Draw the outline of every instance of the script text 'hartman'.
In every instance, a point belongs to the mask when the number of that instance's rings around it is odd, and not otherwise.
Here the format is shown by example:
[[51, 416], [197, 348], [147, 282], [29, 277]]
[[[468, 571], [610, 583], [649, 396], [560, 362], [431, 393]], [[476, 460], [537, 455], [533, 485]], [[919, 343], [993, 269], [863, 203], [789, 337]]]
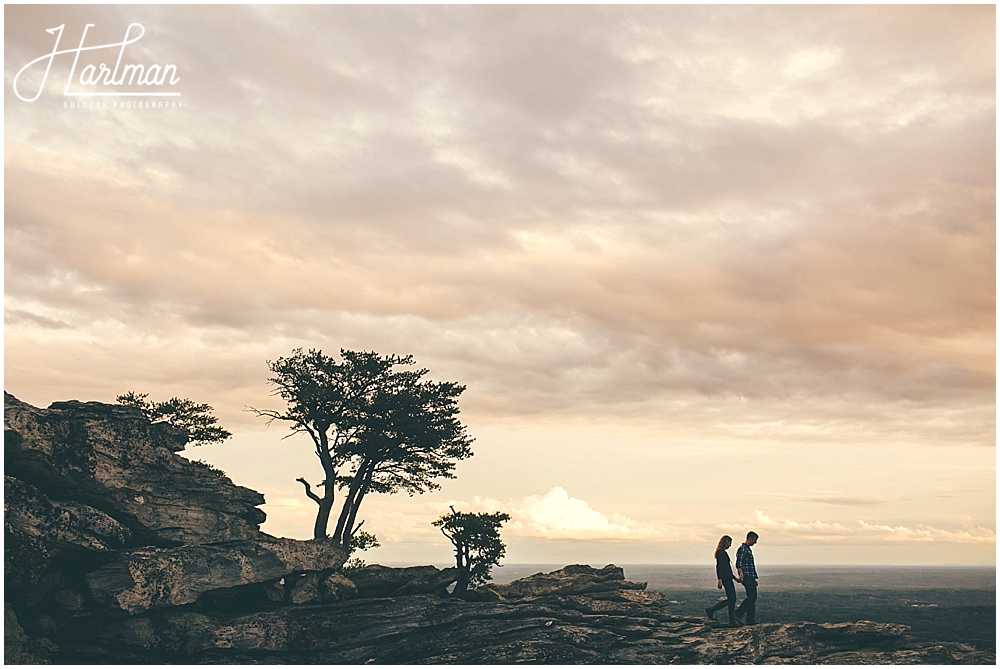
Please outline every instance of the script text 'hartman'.
[[[151, 96], [181, 96], [177, 91], [147, 91], [119, 90], [123, 86], [142, 86], [155, 87], [174, 86], [181, 82], [174, 64], [159, 65], [123, 64], [126, 47], [139, 41], [146, 32], [140, 23], [131, 23], [126, 30], [123, 41], [106, 44], [85, 46], [88, 30], [96, 24], [85, 25], [78, 47], [59, 50], [65, 24], [45, 30], [56, 37], [52, 51], [29, 62], [14, 76], [13, 89], [19, 100], [32, 103], [40, 97], [56, 56], [74, 53], [73, 62], [64, 92], [65, 96], [126, 96], [130, 97]], [[112, 68], [104, 62], [84, 66], [76, 76], [81, 53], [106, 49], [117, 49], [117, 58]], [[22, 75], [44, 64], [45, 69], [33, 97], [27, 97], [20, 91], [18, 82]], [[70, 89], [76, 84], [80, 87], [90, 87], [90, 90]]]

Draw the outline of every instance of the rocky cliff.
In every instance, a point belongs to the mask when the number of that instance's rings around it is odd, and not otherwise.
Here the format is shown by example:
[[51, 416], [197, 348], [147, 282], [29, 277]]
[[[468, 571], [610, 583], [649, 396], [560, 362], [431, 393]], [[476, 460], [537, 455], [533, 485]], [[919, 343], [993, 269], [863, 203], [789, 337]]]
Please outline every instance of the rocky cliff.
[[262, 494], [233, 484], [230, 480], [207, 468], [193, 465], [175, 453], [184, 449], [187, 439], [186, 432], [165, 423], [151, 424], [137, 408], [91, 402], [59, 402], [42, 411], [4, 393], [5, 472], [37, 488], [53, 500], [72, 500], [103, 510], [128, 530], [123, 544], [167, 546], [257, 538], [265, 515], [257, 506], [264, 502]]
[[263, 496], [177, 454], [186, 444], [186, 432], [165, 424], [152, 424], [135, 408], [91, 402], [58, 402], [42, 410], [4, 393], [5, 658], [11, 662], [76, 661], [74, 639], [83, 639], [117, 616], [189, 606], [257, 593], [269, 603], [293, 596], [289, 585], [300, 580], [326, 578], [343, 566], [346, 555], [333, 542], [278, 539], [261, 532]]
[[263, 497], [177, 455], [185, 438], [167, 426], [150, 424], [133, 409], [94, 403], [63, 402], [39, 410], [5, 394], [5, 662], [10, 663], [360, 664], [375, 663], [547, 664], [892, 663], [995, 663], [995, 656], [958, 644], [931, 644], [912, 637], [904, 626], [867, 622], [847, 624], [768, 624], [730, 629], [705, 620], [674, 615], [662, 596], [624, 578], [621, 568], [578, 565], [470, 592], [463, 600], [447, 596], [455, 570], [424, 567], [393, 569], [376, 565], [343, 573], [344, 554], [328, 542], [280, 539], [261, 533]]

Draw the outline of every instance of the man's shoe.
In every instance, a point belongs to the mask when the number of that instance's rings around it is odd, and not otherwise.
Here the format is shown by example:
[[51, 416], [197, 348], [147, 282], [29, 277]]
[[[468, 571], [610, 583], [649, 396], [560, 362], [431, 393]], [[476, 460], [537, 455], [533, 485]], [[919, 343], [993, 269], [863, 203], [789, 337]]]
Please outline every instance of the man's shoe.
[[730, 628], [731, 627], [740, 627], [744, 624], [735, 619], [731, 619], [729, 623]]
[[734, 615], [737, 621], [740, 625], [744, 624], [743, 620], [744, 614], [738, 612]]
[[709, 619], [710, 620], [715, 621], [714, 612], [711, 608], [706, 608], [705, 611], [706, 615]]

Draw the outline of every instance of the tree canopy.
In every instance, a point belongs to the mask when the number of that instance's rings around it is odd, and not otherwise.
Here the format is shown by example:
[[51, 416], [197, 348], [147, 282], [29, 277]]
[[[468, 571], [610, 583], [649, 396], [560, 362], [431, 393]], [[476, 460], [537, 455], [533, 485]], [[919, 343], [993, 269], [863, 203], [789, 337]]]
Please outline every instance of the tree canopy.
[[453, 478], [455, 463], [472, 455], [471, 440], [458, 418], [458, 399], [465, 387], [454, 383], [425, 380], [427, 369], [411, 369], [413, 357], [341, 350], [339, 360], [314, 349], [295, 349], [291, 356], [268, 362], [274, 394], [284, 399], [287, 405], [284, 411], [252, 409], [257, 415], [290, 423], [292, 432], [309, 434], [325, 478], [317, 484], [318, 493], [305, 478], [299, 478], [307, 496], [318, 505], [313, 537], [327, 537], [337, 489], [345, 492], [333, 535], [348, 550], [363, 521], [357, 521], [361, 503], [367, 494], [405, 492], [412, 495], [440, 488], [437, 478]]
[[467, 591], [469, 587], [483, 584], [492, 579], [491, 570], [505, 554], [506, 547], [500, 538], [499, 529], [503, 522], [510, 520], [509, 513], [470, 513], [458, 512], [451, 506], [451, 513], [444, 515], [432, 523], [449, 539], [455, 548], [456, 564], [459, 574], [453, 594], [459, 595]]
[[152, 402], [148, 400], [148, 394], [131, 392], [117, 396], [116, 400], [119, 404], [139, 408], [151, 423], [165, 422], [184, 429], [188, 432], [188, 441], [193, 445], [198, 445], [222, 442], [232, 436], [230, 432], [218, 425], [211, 406], [207, 404], [199, 404], [189, 399], [174, 397], [164, 402]]

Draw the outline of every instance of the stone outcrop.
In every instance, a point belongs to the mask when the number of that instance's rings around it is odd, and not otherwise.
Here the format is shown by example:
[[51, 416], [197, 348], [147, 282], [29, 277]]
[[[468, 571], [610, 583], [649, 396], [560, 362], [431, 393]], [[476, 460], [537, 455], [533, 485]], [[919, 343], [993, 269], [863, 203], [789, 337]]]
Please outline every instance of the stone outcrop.
[[625, 581], [623, 568], [612, 565], [596, 570], [586, 565], [571, 565], [547, 574], [541, 573], [503, 585], [487, 585], [482, 590], [496, 594], [501, 601], [516, 599], [526, 600], [555, 595], [571, 595], [585, 593], [592, 594], [605, 593], [611, 597], [625, 598], [624, 592], [636, 592], [645, 590], [647, 584]]
[[4, 663], [16, 665], [45, 663], [51, 652], [59, 649], [56, 645], [44, 638], [36, 640], [29, 638], [21, 626], [11, 606], [5, 603], [4, 638]]
[[627, 593], [642, 593], [642, 585], [611, 576], [621, 571], [613, 566], [598, 569], [577, 565], [553, 574], [539, 574], [509, 585], [504, 601], [474, 601], [424, 594], [393, 597], [356, 598], [337, 602], [241, 611], [224, 611], [185, 607], [111, 619], [87, 631], [89, 642], [58, 658], [80, 662], [277, 663], [310, 664], [665, 664], [799, 664], [992, 663], [995, 656], [958, 644], [926, 644], [908, 635], [905, 626], [868, 622], [845, 624], [768, 624], [730, 629], [701, 619], [673, 615], [663, 598], [630, 602]]
[[132, 534], [120, 523], [101, 511], [82, 503], [71, 501], [54, 502], [35, 487], [9, 476], [5, 476], [4, 484], [5, 526], [5, 575], [7, 583], [16, 587], [35, 583], [50, 566], [53, 560], [64, 554], [92, 552], [105, 552], [122, 547]]
[[960, 643], [931, 643], [921, 642], [909, 634], [909, 628], [898, 624], [862, 621], [849, 623], [818, 623], [764, 624], [730, 630], [720, 630], [711, 644], [698, 644], [698, 663], [711, 664], [739, 662], [759, 664], [826, 664], [849, 665], [891, 664], [996, 664], [995, 653], [982, 651]]
[[[271, 537], [261, 531], [263, 495], [235, 484], [224, 475], [179, 456], [187, 440], [186, 432], [166, 424], [152, 424], [135, 408], [97, 403], [61, 402], [41, 410], [5, 394], [5, 517], [5, 659], [12, 663], [36, 663], [61, 658], [70, 664], [110, 620], [152, 610], [203, 607], [223, 610], [251, 605], [278, 606], [294, 603], [338, 601], [356, 593], [353, 583], [339, 581], [335, 572], [345, 563], [346, 553], [332, 541], [300, 541]], [[313, 592], [304, 586], [312, 580], [319, 586]]]
[[84, 576], [90, 593], [99, 604], [132, 613], [158, 608], [180, 606], [193, 603], [206, 593], [268, 583], [299, 572], [319, 572], [344, 563], [346, 555], [336, 542], [329, 540], [298, 541], [289, 539], [270, 538], [265, 540], [227, 542], [208, 545], [137, 549], [116, 554], [113, 560]]
[[416, 594], [433, 594], [446, 595], [448, 586], [457, 580], [457, 568], [451, 568], [440, 570], [432, 566], [425, 566], [401, 568], [392, 568], [379, 565], [370, 565], [350, 572], [349, 578], [354, 583], [357, 590], [356, 595], [362, 597], [395, 597]]
[[152, 425], [135, 409], [94, 403], [62, 402], [40, 410], [5, 394], [5, 593], [4, 655], [6, 664], [117, 664], [392, 664], [415, 663], [484, 664], [544, 663], [549, 664], [746, 664], [995, 663], [995, 654], [959, 644], [927, 643], [912, 637], [904, 626], [869, 622], [845, 624], [771, 624], [734, 628], [674, 614], [662, 595], [625, 579], [621, 567], [576, 565], [502, 585], [489, 585], [453, 598], [447, 590], [458, 576], [454, 568], [369, 566], [344, 571], [345, 553], [331, 540], [301, 541], [271, 537], [259, 531], [261, 496], [177, 455], [185, 436], [166, 425]]
[[103, 512], [88, 505], [70, 500], [59, 502], [53, 501], [35, 488], [10, 476], [4, 476], [5, 518], [12, 528], [21, 533], [44, 540], [55, 550], [71, 550], [75, 548], [97, 551], [107, 551], [123, 547], [132, 533], [123, 525]]
[[38, 488], [52, 499], [73, 500], [99, 509], [130, 530], [136, 545], [169, 546], [259, 538], [259, 526], [266, 518], [258, 507], [264, 500], [258, 492], [234, 485], [230, 479], [203, 467], [196, 467], [175, 453], [183, 449], [187, 440], [186, 432], [164, 423], [151, 424], [137, 408], [91, 402], [58, 402], [43, 411], [4, 393], [5, 471]]

